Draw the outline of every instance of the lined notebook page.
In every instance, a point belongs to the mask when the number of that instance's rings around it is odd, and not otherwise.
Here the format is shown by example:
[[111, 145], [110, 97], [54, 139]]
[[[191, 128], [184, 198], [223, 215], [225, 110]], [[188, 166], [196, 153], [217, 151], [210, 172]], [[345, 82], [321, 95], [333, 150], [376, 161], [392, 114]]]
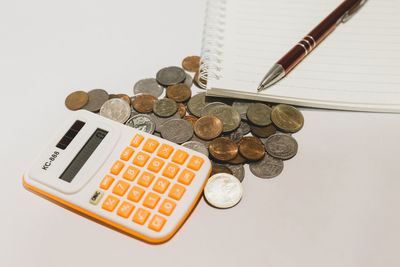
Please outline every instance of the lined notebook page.
[[256, 94], [256, 88], [270, 67], [319, 23], [343, 1], [341, 0], [285, 0], [277, 1], [255, 0], [228, 0], [226, 4], [221, 61], [221, 78], [208, 80], [209, 95], [224, 95], [233, 93], [235, 97], [274, 100], [280, 102], [309, 106], [345, 109], [385, 111], [400, 112], [400, 17], [398, 13], [400, 5], [398, 0], [369, 0], [362, 9], [347, 22], [341, 24], [285, 78], [260, 94]]

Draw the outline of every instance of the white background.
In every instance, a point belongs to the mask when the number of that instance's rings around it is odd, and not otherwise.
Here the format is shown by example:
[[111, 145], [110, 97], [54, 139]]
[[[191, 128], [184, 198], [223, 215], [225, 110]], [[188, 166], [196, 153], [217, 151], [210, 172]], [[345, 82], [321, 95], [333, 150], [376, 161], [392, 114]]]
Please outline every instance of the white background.
[[24, 189], [22, 179], [23, 170], [45, 142], [54, 127], [70, 112], [64, 106], [64, 98], [74, 90], [106, 89], [111, 93], [133, 94], [132, 85], [141, 78], [153, 77], [160, 68], [171, 65], [178, 65], [185, 56], [199, 54], [205, 1], [66, 1], [0, 1], [0, 64], [1, 116], [0, 161], [1, 165], [0, 218], [0, 266], [261, 266], [399, 266], [400, 184], [400, 115], [301, 109], [305, 118], [304, 128], [294, 135], [299, 144], [299, 151], [296, 157], [286, 162], [283, 173], [275, 179], [265, 180], [254, 177], [246, 168], [243, 199], [236, 207], [226, 210], [214, 209], [201, 200], [188, 220], [170, 241], [160, 245], [151, 245], [110, 229], [58, 206]]

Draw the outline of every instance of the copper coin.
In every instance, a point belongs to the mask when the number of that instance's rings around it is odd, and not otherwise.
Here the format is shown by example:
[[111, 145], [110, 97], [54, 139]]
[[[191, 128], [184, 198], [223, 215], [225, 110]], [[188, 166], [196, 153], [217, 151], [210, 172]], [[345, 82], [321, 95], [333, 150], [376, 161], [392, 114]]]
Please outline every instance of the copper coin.
[[215, 116], [207, 115], [197, 120], [194, 126], [194, 131], [197, 136], [205, 140], [210, 140], [219, 136], [222, 132], [223, 128], [223, 124], [221, 120]]
[[199, 71], [197, 71], [194, 76], [193, 80], [195, 85], [200, 88], [203, 88], [202, 85], [206, 86], [207, 82], [204, 78], [200, 78], [199, 75]]
[[198, 118], [192, 115], [187, 115], [182, 118], [192, 124], [192, 126], [194, 126], [196, 122], [198, 119]]
[[177, 103], [178, 107], [178, 113], [182, 119], [186, 114], [186, 107], [185, 105], [181, 103]]
[[268, 137], [276, 133], [276, 129], [274, 125], [270, 125], [265, 127], [254, 126], [256, 125], [250, 124], [251, 132], [255, 135], [259, 137]]
[[120, 97], [116, 94], [109, 94], [109, 99], [119, 98]]
[[245, 158], [252, 161], [258, 160], [262, 158], [265, 154], [265, 148], [262, 143], [258, 138], [254, 137], [243, 137], [239, 142], [239, 153]]
[[68, 109], [72, 110], [76, 110], [80, 109], [88, 103], [89, 98], [87, 93], [83, 91], [76, 91], [70, 94], [69, 94], [65, 100], [65, 104]]
[[133, 108], [137, 111], [141, 113], [149, 113], [151, 112], [153, 108], [153, 104], [157, 101], [157, 98], [151, 95], [147, 94], [142, 94], [136, 96], [133, 102]]
[[184, 58], [182, 62], [182, 66], [186, 71], [191, 72], [196, 72], [199, 70], [200, 62], [200, 57], [198, 56], [189, 56], [185, 58]]
[[180, 83], [178, 84], [172, 85], [167, 87], [166, 92], [167, 97], [177, 102], [183, 102], [188, 100], [191, 96], [191, 91], [190, 89], [187, 85]]
[[124, 94], [120, 94], [116, 95], [119, 96], [117, 97], [125, 101], [129, 104], [131, 103], [130, 97], [128, 95]]
[[294, 107], [289, 105], [283, 104], [279, 104], [272, 109], [271, 115], [271, 119], [274, 124], [280, 129], [286, 132], [294, 133], [295, 132], [299, 131], [303, 126], [304, 122], [304, 118], [300, 111], [298, 110]]
[[235, 158], [238, 152], [238, 145], [228, 138], [220, 137], [221, 138], [217, 138], [210, 142], [209, 147], [209, 151], [210, 153], [215, 159], [223, 161], [227, 161], [232, 159]]
[[230, 169], [227, 167], [223, 165], [217, 164], [212, 164], [212, 170], [210, 176], [210, 177], [214, 175], [214, 174], [223, 173], [233, 174], [231, 169]]
[[234, 159], [228, 161], [228, 163], [236, 165], [237, 164], [241, 164], [246, 163], [247, 160], [239, 153], [238, 153], [235, 158], [232, 158]]

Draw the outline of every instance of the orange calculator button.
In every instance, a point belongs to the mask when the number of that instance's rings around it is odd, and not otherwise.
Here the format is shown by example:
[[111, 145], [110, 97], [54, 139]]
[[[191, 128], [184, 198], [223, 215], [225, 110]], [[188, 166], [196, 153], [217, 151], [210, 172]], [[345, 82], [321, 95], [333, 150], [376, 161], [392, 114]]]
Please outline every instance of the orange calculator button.
[[138, 134], [136, 134], [134, 138], [132, 140], [130, 144], [133, 147], [138, 147], [140, 145], [144, 138], [142, 135]]
[[184, 170], [183, 170], [181, 174], [178, 177], [178, 182], [182, 183], [186, 185], [189, 185], [193, 179], [195, 175], [193, 172], [186, 169]]
[[167, 159], [172, 153], [174, 149], [173, 148], [173, 147], [167, 144], [162, 144], [158, 151], [157, 150], [157, 155], [165, 159]]
[[117, 197], [110, 195], [105, 199], [105, 200], [102, 205], [102, 208], [108, 211], [113, 211], [119, 202], [119, 199]]
[[160, 196], [152, 192], [149, 192], [146, 196], [143, 202], [143, 205], [151, 209], [153, 209], [157, 204], [160, 199]]
[[188, 167], [196, 171], [198, 171], [201, 167], [204, 162], [204, 160], [200, 157], [196, 156], [192, 156], [188, 163], [187, 167]]
[[122, 217], [127, 218], [129, 217], [132, 212], [134, 208], [134, 205], [126, 201], [124, 201], [120, 206], [117, 211], [117, 214]]
[[121, 180], [120, 179], [114, 187], [112, 191], [115, 195], [116, 194], [120, 196], [123, 196], [126, 192], [130, 186], [130, 184], [128, 182]]
[[164, 225], [166, 221], [166, 219], [158, 215], [154, 215], [150, 221], [148, 227], [149, 228], [155, 231], [159, 232], [162, 228]]
[[159, 210], [159, 212], [165, 215], [169, 216], [173, 211], [176, 206], [176, 203], [171, 200], [167, 199], [165, 199], [161, 204]]
[[165, 192], [168, 187], [170, 183], [168, 180], [162, 178], [158, 178], [155, 183], [153, 187], [153, 190], [162, 194], [163, 193]]
[[147, 152], [152, 153], [155, 151], [159, 144], [159, 142], [153, 139], [149, 138], [145, 143], [143, 146], [143, 150]]
[[179, 200], [180, 200], [185, 191], [185, 187], [182, 186], [178, 184], [174, 184], [169, 192], [168, 196], [174, 199]]
[[124, 166], [125, 164], [122, 162], [118, 160], [117, 160], [112, 167], [110, 171], [112, 174], [117, 175], [118, 175]]
[[130, 147], [126, 147], [120, 156], [120, 159], [126, 161], [128, 161], [133, 154], [134, 153], [134, 149], [133, 149]]
[[128, 200], [134, 201], [135, 202], [139, 202], [145, 192], [145, 190], [137, 186], [133, 186], [131, 190], [130, 191], [127, 196]]
[[164, 169], [162, 174], [167, 177], [173, 179], [175, 177], [178, 172], [180, 168], [176, 165], [171, 163], [168, 163]]
[[151, 173], [147, 172], [143, 172], [137, 181], [137, 183], [145, 187], [147, 187], [151, 184], [155, 177], [155, 175]]
[[153, 158], [150, 162], [147, 168], [152, 171], [157, 173], [162, 167], [164, 165], [164, 161], [160, 159], [156, 158]]
[[138, 209], [133, 216], [132, 221], [142, 225], [145, 223], [148, 218], [150, 214], [150, 212], [142, 208], [138, 208]]
[[109, 175], [106, 175], [103, 179], [101, 183], [100, 184], [100, 188], [105, 189], [103, 190], [108, 190], [111, 185], [115, 179], [113, 179], [115, 178]]
[[126, 179], [130, 181], [133, 181], [137, 176], [140, 171], [141, 170], [133, 166], [129, 166], [123, 174], [122, 176], [125, 180]]
[[185, 162], [189, 155], [188, 153], [182, 150], [177, 150], [173, 156], [172, 159], [172, 161], [179, 164], [183, 164]]
[[133, 160], [133, 162], [134, 164], [139, 166], [142, 167], [145, 165], [148, 160], [150, 156], [142, 152], [139, 152], [135, 157]]

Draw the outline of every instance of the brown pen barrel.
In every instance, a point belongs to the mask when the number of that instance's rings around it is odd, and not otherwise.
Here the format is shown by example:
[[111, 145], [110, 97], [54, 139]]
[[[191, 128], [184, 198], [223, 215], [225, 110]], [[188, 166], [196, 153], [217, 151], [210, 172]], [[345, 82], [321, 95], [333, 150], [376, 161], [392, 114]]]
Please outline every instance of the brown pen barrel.
[[319, 24], [305, 37], [300, 41], [284, 56], [276, 63], [279, 64], [284, 68], [287, 74], [309, 53], [330, 33], [335, 29], [337, 25], [340, 18], [349, 11], [358, 5], [362, 0], [346, 0], [329, 15]]

